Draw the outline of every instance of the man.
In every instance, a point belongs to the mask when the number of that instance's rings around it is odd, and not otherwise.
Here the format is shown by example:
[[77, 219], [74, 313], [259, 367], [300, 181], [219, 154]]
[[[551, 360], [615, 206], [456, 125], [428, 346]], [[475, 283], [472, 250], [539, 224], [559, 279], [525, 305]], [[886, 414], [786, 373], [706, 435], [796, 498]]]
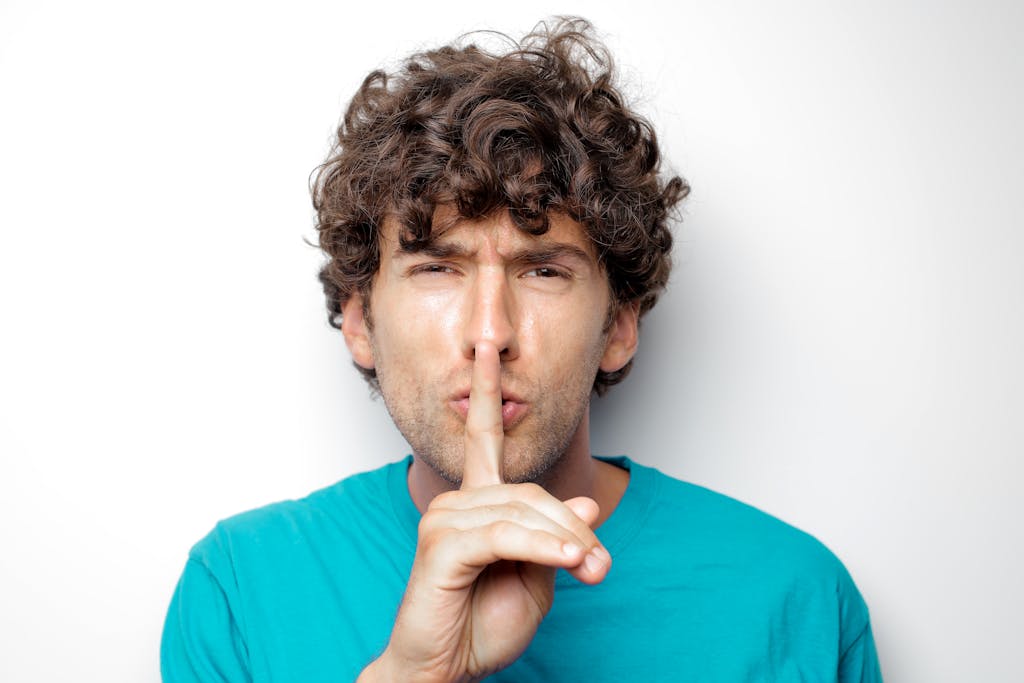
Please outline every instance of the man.
[[625, 377], [637, 347], [638, 323], [666, 284], [671, 243], [666, 218], [689, 188], [680, 178], [660, 179], [658, 146], [649, 125], [626, 107], [614, 85], [608, 56], [580, 20], [542, 28], [500, 56], [469, 47], [447, 47], [412, 57], [398, 75], [370, 74], [353, 100], [313, 190], [322, 246], [330, 259], [321, 273], [333, 325], [340, 327], [356, 365], [377, 390], [412, 449], [412, 457], [312, 494], [228, 519], [193, 549], [169, 611], [162, 648], [162, 671], [167, 681], [557, 681], [689, 680], [700, 681], [880, 681], [866, 607], [842, 565], [815, 540], [750, 507], [621, 458], [597, 459], [589, 454], [589, 398]]

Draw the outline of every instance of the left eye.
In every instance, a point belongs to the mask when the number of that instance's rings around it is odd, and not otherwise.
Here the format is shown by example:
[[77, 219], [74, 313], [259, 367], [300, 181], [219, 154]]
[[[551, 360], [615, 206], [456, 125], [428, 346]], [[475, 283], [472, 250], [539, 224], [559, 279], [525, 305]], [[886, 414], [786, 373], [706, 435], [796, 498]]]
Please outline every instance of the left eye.
[[558, 277], [563, 277], [565, 276], [563, 272], [557, 269], [550, 267], [537, 267], [526, 272], [525, 275], [531, 277], [549, 278]]

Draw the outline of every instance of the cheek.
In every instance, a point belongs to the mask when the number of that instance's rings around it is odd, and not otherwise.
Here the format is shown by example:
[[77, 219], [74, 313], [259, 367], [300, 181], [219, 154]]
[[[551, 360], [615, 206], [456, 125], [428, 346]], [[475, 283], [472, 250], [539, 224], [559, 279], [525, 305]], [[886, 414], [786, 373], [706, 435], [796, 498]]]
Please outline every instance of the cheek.
[[578, 303], [574, 306], [560, 306], [549, 309], [535, 309], [534, 314], [523, 316], [520, 326], [520, 338], [522, 342], [530, 340], [537, 350], [537, 354], [552, 376], [567, 380], [579, 373], [589, 375], [592, 369], [596, 373], [596, 367], [603, 353], [605, 338], [603, 331], [604, 313], [602, 308], [600, 315], [596, 314], [600, 306], [599, 302]]
[[459, 300], [454, 297], [438, 297], [429, 308], [429, 314], [426, 324], [431, 334], [445, 340], [449, 343], [457, 343], [462, 331], [464, 322], [462, 315], [462, 307]]
[[380, 306], [380, 314], [374, 316], [375, 360], [378, 366], [393, 366], [384, 370], [392, 369], [415, 374], [422, 373], [423, 368], [433, 360], [448, 359], [451, 355], [451, 347], [458, 348], [457, 339], [461, 328], [460, 309], [453, 297], [433, 296], [407, 296], [391, 298], [374, 303]]

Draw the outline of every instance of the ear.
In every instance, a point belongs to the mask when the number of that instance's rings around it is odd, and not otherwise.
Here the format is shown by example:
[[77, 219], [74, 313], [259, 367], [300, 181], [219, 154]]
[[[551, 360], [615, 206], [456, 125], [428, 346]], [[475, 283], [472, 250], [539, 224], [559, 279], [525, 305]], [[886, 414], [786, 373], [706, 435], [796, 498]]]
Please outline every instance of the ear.
[[361, 367], [369, 370], [374, 368], [374, 361], [368, 326], [364, 313], [364, 298], [359, 294], [352, 294], [342, 307], [342, 332], [354, 362]]
[[632, 358], [636, 351], [638, 343], [638, 321], [639, 315], [637, 303], [627, 303], [619, 306], [608, 335], [604, 352], [600, 365], [600, 369], [605, 372], [614, 372], [623, 368]]

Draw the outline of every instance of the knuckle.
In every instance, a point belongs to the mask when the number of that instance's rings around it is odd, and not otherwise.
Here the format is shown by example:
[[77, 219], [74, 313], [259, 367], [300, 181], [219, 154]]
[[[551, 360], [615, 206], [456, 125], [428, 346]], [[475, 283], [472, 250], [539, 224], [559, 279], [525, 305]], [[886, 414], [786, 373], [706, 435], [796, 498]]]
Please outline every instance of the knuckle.
[[501, 507], [501, 514], [507, 519], [517, 522], [522, 522], [529, 516], [529, 506], [520, 501], [511, 501]]
[[507, 519], [503, 519], [492, 522], [485, 527], [485, 534], [493, 541], [505, 538], [515, 533], [520, 528], [517, 524]]
[[448, 507], [458, 497], [459, 491], [455, 490], [456, 491], [445, 491], [435, 496], [428, 506], [428, 510]]
[[442, 519], [443, 515], [436, 510], [428, 509], [422, 516], [418, 526], [418, 536], [421, 542], [428, 541], [439, 533], [442, 527]]
[[538, 501], [545, 498], [549, 498], [550, 496], [545, 489], [538, 484], [533, 482], [527, 482], [529, 483], [518, 484], [517, 487], [519, 493], [523, 499], [531, 501]]
[[430, 530], [426, 533], [421, 533], [417, 541], [417, 545], [416, 554], [419, 556], [430, 555], [442, 548], [448, 543], [455, 530], [448, 528], [439, 528]]

